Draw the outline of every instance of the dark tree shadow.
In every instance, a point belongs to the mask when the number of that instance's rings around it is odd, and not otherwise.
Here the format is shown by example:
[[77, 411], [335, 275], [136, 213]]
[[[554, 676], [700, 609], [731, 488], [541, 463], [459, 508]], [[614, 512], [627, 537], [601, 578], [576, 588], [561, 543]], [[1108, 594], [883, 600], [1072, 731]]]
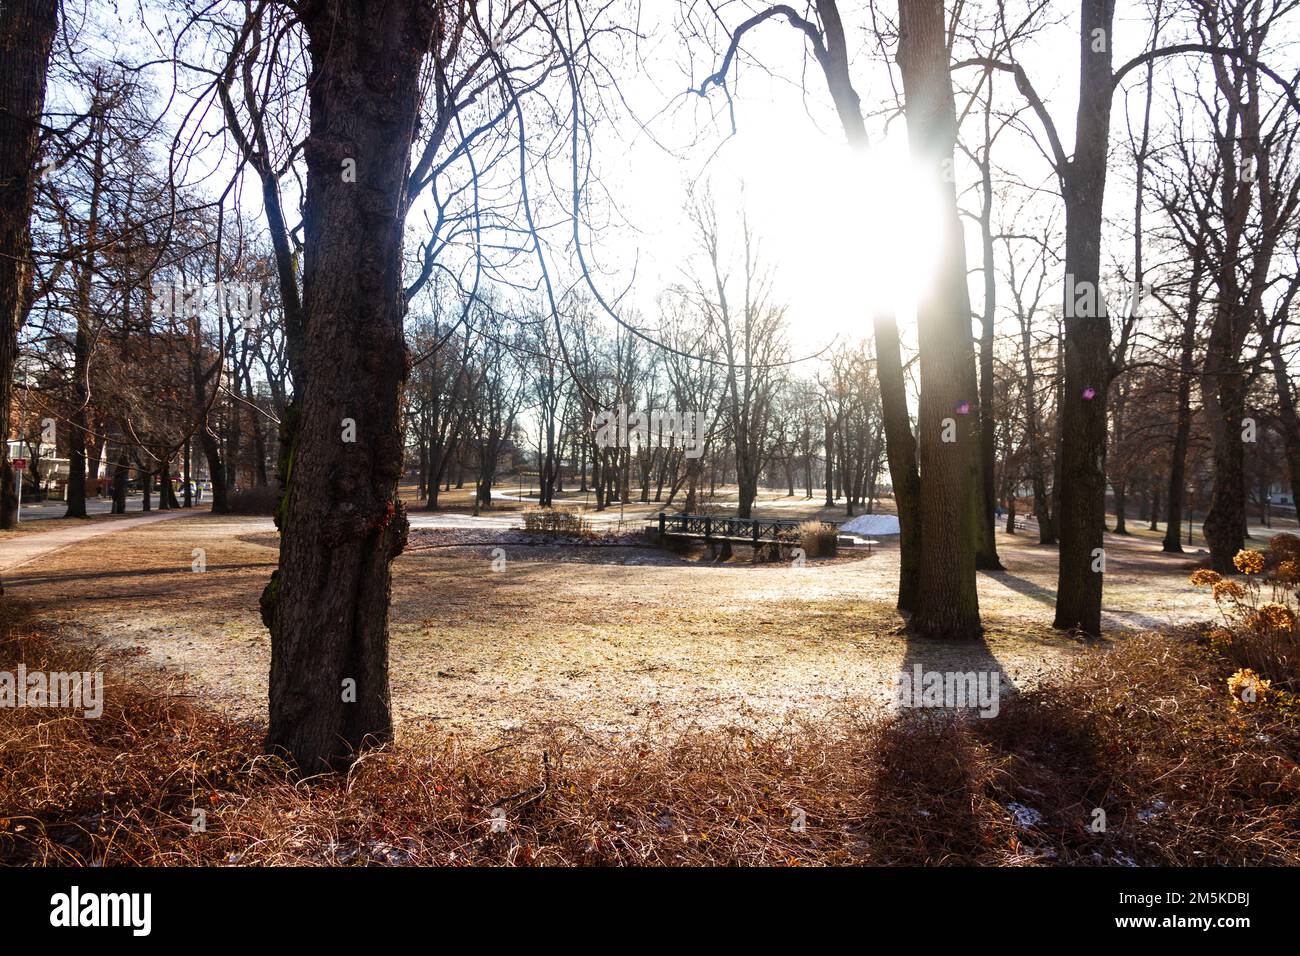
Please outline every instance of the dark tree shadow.
[[985, 641], [947, 642], [908, 635], [902, 672], [983, 672], [1000, 680], [998, 715], [981, 718], [978, 708], [894, 706], [896, 718], [881, 725], [873, 750], [874, 778], [867, 805], [874, 827], [888, 836], [875, 846], [876, 863], [985, 865], [1005, 861], [1011, 840], [1019, 853], [1047, 853], [1050, 859], [1113, 863], [1115, 848], [1108, 835], [1089, 830], [1095, 808], [1103, 807], [1114, 822], [1126, 819], [1131, 810], [1114, 792], [1113, 769], [1105, 758], [1105, 736], [1090, 717], [1052, 689], [1019, 690]]
[[[999, 660], [984, 640], [947, 641], [919, 636], [910, 632], [905, 633], [905, 651], [899, 674], [915, 676], [918, 665], [921, 672], [960, 673], [974, 672], [977, 676], [986, 675], [990, 692], [995, 678], [998, 686], [998, 700], [1002, 701], [1019, 693], [1019, 688], [1007, 673]], [[932, 714], [941, 713], [957, 716], [978, 716], [978, 710], [970, 708], [926, 708]]]
[[981, 571], [980, 573], [1000, 582], [1012, 590], [1031, 599], [1048, 606], [1055, 607], [1056, 595], [1055, 590], [1038, 585], [1027, 579], [1016, 575], [1006, 570], [1000, 571]]

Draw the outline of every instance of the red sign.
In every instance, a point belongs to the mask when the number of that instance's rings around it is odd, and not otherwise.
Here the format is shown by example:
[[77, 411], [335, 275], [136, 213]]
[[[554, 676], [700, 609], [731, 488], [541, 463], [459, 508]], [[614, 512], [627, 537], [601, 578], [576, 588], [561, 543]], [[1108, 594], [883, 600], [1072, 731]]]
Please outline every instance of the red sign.
[[25, 469], [27, 463], [26, 459], [20, 458], [15, 458], [12, 463], [14, 470], [21, 471]]

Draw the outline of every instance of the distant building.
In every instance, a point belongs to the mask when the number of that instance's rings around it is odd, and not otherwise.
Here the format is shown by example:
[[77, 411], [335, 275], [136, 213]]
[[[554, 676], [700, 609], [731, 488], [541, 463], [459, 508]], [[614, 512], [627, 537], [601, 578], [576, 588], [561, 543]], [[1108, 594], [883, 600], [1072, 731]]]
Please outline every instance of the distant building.
[[29, 461], [28, 468], [34, 460], [42, 481], [53, 480], [57, 481], [66, 480], [69, 473], [69, 459], [56, 457], [56, 447], [53, 443], [45, 442], [32, 443], [24, 439], [11, 439], [7, 442], [9, 459], [21, 458]]

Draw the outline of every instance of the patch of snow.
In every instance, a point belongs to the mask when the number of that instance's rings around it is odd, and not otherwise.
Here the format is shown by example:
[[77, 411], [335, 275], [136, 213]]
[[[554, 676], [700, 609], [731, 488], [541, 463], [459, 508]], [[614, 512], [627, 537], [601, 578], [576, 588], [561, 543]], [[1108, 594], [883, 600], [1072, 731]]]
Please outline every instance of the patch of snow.
[[1036, 825], [1041, 821], [1042, 817], [1041, 813], [1033, 808], [1014, 802], [1007, 804], [1007, 809], [1012, 812], [1016, 823], [1022, 827], [1031, 827]]
[[896, 535], [900, 534], [899, 519], [893, 515], [865, 514], [852, 519], [840, 525], [838, 530], [842, 533], [854, 534], [867, 537]]
[[1157, 800], [1153, 803], [1152, 808], [1140, 810], [1137, 815], [1139, 820], [1143, 822], [1149, 822], [1155, 818], [1157, 814], [1166, 809], [1167, 805], [1164, 801]]

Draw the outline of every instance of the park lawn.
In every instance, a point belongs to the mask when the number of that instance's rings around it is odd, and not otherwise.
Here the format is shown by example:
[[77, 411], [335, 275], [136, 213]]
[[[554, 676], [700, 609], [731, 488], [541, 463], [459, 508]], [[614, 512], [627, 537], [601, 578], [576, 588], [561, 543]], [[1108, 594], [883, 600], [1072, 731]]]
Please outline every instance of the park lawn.
[[[390, 679], [398, 725], [436, 723], [467, 738], [491, 744], [562, 725], [616, 738], [648, 728], [741, 723], [758, 728], [778, 727], [792, 715], [826, 716], [845, 710], [887, 708], [893, 679], [905, 663], [946, 670], [958, 665], [1001, 671], [1009, 692], [1034, 686], [1077, 654], [1083, 643], [1051, 630], [1038, 583], [1012, 581], [1028, 594], [982, 578], [988, 633], [985, 643], [954, 645], [918, 641], [897, 633], [903, 620], [892, 606], [897, 569], [895, 550], [808, 563], [802, 570], [783, 563], [753, 565], [746, 556], [722, 565], [649, 548], [505, 548], [506, 570], [492, 572], [492, 546], [411, 550], [394, 564]], [[30, 600], [42, 614], [183, 674], [193, 692], [234, 717], [254, 719], [264, 714], [271, 648], [256, 602], [276, 562], [276, 536], [266, 519], [201, 515], [150, 525], [51, 554], [20, 569], [5, 582], [13, 595]], [[438, 532], [418, 532], [416, 541], [437, 540]], [[191, 570], [201, 548], [206, 570]], [[1040, 556], [1031, 553], [1022, 563], [1035, 569]]]

